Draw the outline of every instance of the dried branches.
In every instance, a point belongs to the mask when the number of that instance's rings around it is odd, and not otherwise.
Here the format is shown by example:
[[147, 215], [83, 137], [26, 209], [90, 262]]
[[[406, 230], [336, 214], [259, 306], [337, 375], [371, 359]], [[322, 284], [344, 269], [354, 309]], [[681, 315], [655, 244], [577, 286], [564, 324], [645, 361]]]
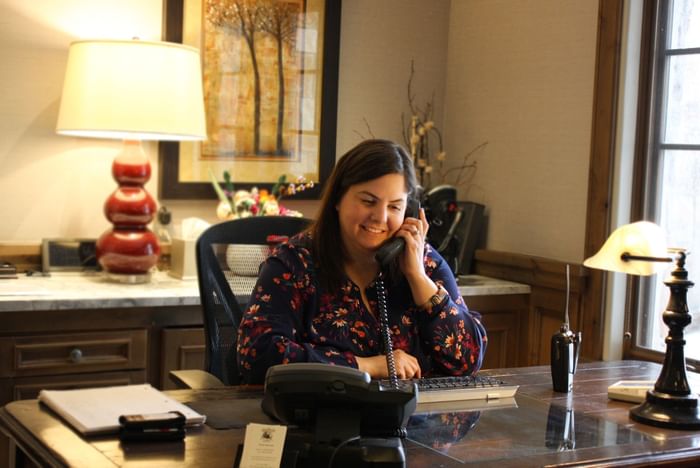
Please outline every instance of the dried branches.
[[[411, 113], [410, 122], [403, 113], [401, 114], [402, 134], [405, 145], [410, 149], [410, 153], [413, 158], [419, 182], [426, 190], [438, 184], [450, 184], [458, 187], [463, 184], [469, 184], [474, 177], [477, 166], [477, 162], [473, 160], [474, 155], [486, 146], [488, 142], [484, 142], [476, 146], [465, 155], [460, 163], [446, 168], [446, 152], [444, 151], [442, 134], [433, 120], [434, 104], [434, 94], [422, 107], [417, 103], [415, 94], [413, 90], [413, 81], [415, 73], [414, 64], [412, 60], [407, 89], [408, 104]], [[433, 178], [438, 183], [433, 184]]]

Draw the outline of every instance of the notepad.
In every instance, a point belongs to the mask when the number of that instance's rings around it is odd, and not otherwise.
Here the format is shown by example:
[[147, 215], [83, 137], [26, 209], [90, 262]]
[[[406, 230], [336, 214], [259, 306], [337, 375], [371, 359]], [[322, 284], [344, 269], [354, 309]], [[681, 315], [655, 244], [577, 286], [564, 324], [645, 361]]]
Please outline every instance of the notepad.
[[120, 386], [70, 390], [42, 390], [39, 395], [39, 401], [47, 405], [82, 434], [87, 435], [117, 433], [120, 425], [118, 421], [120, 415], [164, 413], [162, 412], [178, 411], [185, 415], [187, 425], [197, 425], [205, 422], [206, 416], [200, 414], [183, 404], [171, 398], [148, 384]]

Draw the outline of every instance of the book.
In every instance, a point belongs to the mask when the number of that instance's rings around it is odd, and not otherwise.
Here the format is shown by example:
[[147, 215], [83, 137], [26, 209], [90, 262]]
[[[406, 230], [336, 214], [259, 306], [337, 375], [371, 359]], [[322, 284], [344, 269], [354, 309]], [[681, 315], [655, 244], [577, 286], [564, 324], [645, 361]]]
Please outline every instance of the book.
[[119, 386], [68, 390], [41, 390], [38, 399], [54, 411], [83, 435], [118, 433], [119, 429], [119, 416], [124, 415], [161, 413], [172, 411], [179, 411], [185, 416], [187, 425], [196, 425], [205, 423], [206, 416], [202, 415], [183, 404], [171, 398], [148, 384]]

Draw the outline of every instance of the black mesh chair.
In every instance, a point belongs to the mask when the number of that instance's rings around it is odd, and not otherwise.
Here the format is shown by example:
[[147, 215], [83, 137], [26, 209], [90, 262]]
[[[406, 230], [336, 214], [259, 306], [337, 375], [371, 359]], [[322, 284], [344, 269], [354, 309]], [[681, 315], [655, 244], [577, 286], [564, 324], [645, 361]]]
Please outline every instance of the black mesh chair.
[[170, 376], [180, 387], [193, 388], [208, 388], [225, 385], [236, 385], [240, 383], [236, 354], [237, 329], [242, 317], [242, 310], [247, 302], [256, 282], [259, 265], [268, 255], [272, 246], [301, 231], [312, 222], [305, 218], [278, 216], [259, 216], [227, 221], [211, 226], [201, 234], [196, 243], [196, 258], [201, 305], [202, 305], [205, 337], [205, 370], [176, 370], [170, 372]]

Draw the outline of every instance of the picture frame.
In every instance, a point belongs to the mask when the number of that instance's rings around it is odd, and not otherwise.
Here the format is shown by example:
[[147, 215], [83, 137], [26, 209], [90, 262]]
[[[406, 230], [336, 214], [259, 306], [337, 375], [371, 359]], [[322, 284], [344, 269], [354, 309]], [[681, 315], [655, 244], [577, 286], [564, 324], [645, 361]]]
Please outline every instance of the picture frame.
[[[259, 152], [235, 148], [229, 141], [242, 142], [240, 147], [250, 146], [251, 129], [233, 128], [223, 121], [212, 121], [209, 110], [207, 120], [209, 138], [207, 142], [159, 142], [159, 195], [161, 199], [216, 199], [217, 195], [211, 184], [211, 174], [222, 184], [224, 170], [229, 171], [235, 190], [249, 190], [253, 187], [270, 190], [280, 175], [286, 174], [290, 183], [299, 175], [315, 184], [294, 196], [299, 199], [319, 199], [325, 180], [329, 177], [335, 162], [341, 0], [285, 0], [277, 3], [287, 4], [303, 15], [303, 25], [317, 21], [324, 31], [309, 35], [304, 28], [296, 36], [296, 40], [313, 52], [321, 46], [322, 50], [311, 64], [311, 72], [306, 71], [309, 53], [300, 60], [300, 81], [279, 79], [287, 85], [291, 83], [299, 88], [285, 93], [296, 97], [306, 95], [306, 100], [299, 105], [300, 99], [293, 99], [290, 107], [296, 103], [292, 120], [296, 119], [299, 128], [284, 129], [284, 142], [289, 142], [292, 149], [280, 148], [281, 125], [277, 125], [276, 150], [269, 134], [257, 138]], [[191, 28], [197, 21], [196, 14], [203, 15], [202, 5], [232, 5], [236, 0], [164, 0], [164, 41], [193, 44]], [[234, 59], [238, 65], [247, 60], [252, 61], [250, 48], [247, 57], [242, 54], [246, 47], [239, 47], [235, 50], [220, 48], [230, 61], [232, 55], [240, 55]], [[207, 88], [206, 56], [203, 51], [205, 101], [217, 103], [215, 92]], [[229, 108], [229, 121], [250, 122], [250, 116], [233, 115]], [[221, 78], [215, 91], [226, 92]], [[242, 4], [256, 4], [256, 0], [238, 0]], [[208, 44], [224, 42], [219, 37], [217, 41], [207, 38]], [[218, 109], [212, 114], [219, 115], [227, 113]], [[216, 138], [211, 137], [212, 129], [218, 133]], [[196, 176], [186, 175], [193, 168]], [[268, 52], [267, 62], [273, 60]], [[199, 33], [201, 44], [204, 33]]]

